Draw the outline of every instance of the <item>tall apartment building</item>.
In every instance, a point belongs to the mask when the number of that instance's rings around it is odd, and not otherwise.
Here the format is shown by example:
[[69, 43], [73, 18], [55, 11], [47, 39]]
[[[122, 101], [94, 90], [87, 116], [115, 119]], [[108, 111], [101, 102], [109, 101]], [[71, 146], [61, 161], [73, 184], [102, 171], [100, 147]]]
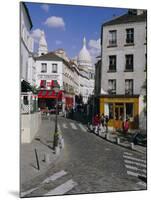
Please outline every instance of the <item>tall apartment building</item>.
[[144, 117], [145, 117], [143, 109], [144, 109], [143, 96], [143, 85], [146, 80], [146, 74], [147, 54], [146, 50], [147, 42], [146, 38], [147, 20], [147, 12], [143, 10], [130, 10], [125, 14], [115, 18], [103, 24], [102, 27], [101, 40], [102, 52], [101, 59], [102, 57], [101, 70], [101, 77], [100, 106], [100, 112], [110, 116], [109, 126], [114, 128], [116, 120], [116, 125], [119, 129], [122, 125], [122, 121], [129, 117], [130, 122], [130, 126], [133, 130], [140, 127], [145, 128], [146, 124], [144, 121]]
[[37, 105], [38, 99], [37, 95], [34, 94], [34, 87], [36, 83], [36, 72], [35, 61], [33, 57], [33, 39], [30, 34], [30, 30], [32, 29], [32, 23], [27, 6], [24, 2], [21, 2], [20, 5], [20, 67], [21, 89], [21, 110], [20, 108], [21, 114], [21, 142], [23, 143], [27, 143], [31, 142], [38, 130], [41, 122], [41, 117], [39, 112], [38, 111], [38, 107]]

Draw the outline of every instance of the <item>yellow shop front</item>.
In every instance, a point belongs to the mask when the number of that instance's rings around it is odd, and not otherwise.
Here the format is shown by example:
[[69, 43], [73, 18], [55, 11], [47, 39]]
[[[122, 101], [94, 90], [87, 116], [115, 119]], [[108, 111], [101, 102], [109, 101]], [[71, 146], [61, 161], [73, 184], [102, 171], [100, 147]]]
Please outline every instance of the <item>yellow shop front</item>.
[[104, 113], [104, 115], [108, 115], [109, 117], [109, 127], [112, 127], [117, 129], [121, 129], [122, 127], [123, 121], [127, 118], [129, 119], [130, 129], [137, 129], [139, 126], [139, 97], [138, 95], [132, 96], [128, 96], [128, 97], [123, 95], [109, 96], [105, 95], [100, 97], [100, 112], [101, 114]]

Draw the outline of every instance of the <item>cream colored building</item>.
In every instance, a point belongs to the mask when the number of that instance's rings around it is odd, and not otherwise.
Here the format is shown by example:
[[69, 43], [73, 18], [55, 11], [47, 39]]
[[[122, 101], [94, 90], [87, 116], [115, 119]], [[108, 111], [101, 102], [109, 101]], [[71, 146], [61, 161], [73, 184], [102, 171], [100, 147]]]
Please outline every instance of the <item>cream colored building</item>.
[[[120, 121], [129, 118], [130, 120], [131, 128], [146, 128], [146, 123], [142, 123], [145, 117], [143, 112], [144, 106], [142, 95], [142, 87], [145, 81], [146, 77], [146, 60], [147, 56], [146, 47], [147, 47], [146, 40], [146, 34], [147, 20], [146, 11], [142, 10], [130, 10], [123, 15], [109, 21], [103, 24], [102, 29], [102, 49], [101, 82], [100, 84], [102, 89], [102, 91], [106, 91], [103, 95], [101, 91], [100, 104], [100, 112], [109, 115], [110, 119], [110, 126], [117, 126], [121, 127]], [[119, 119], [119, 124], [115, 124]]]
[[36, 97], [38, 96], [33, 93], [33, 86], [35, 86], [36, 82], [36, 70], [35, 61], [33, 57], [33, 39], [30, 34], [30, 31], [32, 27], [32, 22], [27, 8], [25, 3], [20, 3], [20, 28], [21, 26], [20, 35], [20, 68], [21, 88], [21, 105], [20, 109], [21, 113], [21, 142], [24, 143], [28, 143], [32, 141], [38, 130], [41, 123], [41, 116], [39, 112], [37, 112], [37, 104], [38, 98]]

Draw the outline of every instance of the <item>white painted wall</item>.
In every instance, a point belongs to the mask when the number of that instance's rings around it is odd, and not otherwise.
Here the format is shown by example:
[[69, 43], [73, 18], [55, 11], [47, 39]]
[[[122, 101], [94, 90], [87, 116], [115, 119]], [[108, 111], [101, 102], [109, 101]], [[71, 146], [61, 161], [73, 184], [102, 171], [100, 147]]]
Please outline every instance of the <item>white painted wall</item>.
[[34, 43], [33, 39], [30, 34], [30, 23], [26, 12], [23, 5], [21, 3], [21, 22], [20, 20], [21, 26], [20, 38], [21, 44], [20, 60], [20, 64], [21, 78], [27, 81], [32, 85], [36, 84], [35, 83], [35, 72], [36, 68], [34, 66], [34, 61], [32, 55], [34, 47]]
[[32, 141], [36, 134], [41, 124], [41, 113], [39, 112], [35, 112], [37, 113], [33, 113], [28, 115], [21, 115], [21, 143], [30, 143]]
[[[45, 61], [41, 60], [36, 60], [36, 84], [39, 88], [40, 84], [40, 81], [43, 80], [47, 80], [49, 82], [52, 80], [57, 80], [61, 87], [63, 86], [63, 74], [62, 76], [63, 71], [62, 68], [63, 70], [63, 65], [62, 61], [58, 61], [44, 60]], [[45, 73], [41, 73], [41, 69], [42, 63], [46, 63], [47, 65], [47, 72]], [[57, 73], [52, 73], [52, 64], [56, 64], [58, 65], [58, 69]]]

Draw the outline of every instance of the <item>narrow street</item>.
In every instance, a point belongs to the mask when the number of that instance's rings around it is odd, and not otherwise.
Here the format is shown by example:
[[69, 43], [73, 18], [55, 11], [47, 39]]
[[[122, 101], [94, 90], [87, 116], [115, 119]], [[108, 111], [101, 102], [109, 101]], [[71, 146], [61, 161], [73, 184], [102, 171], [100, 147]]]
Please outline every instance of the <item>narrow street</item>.
[[[86, 127], [80, 123], [63, 117], [59, 117], [58, 122], [58, 128], [62, 133], [65, 143], [65, 147], [60, 156], [56, 162], [50, 166], [50, 170], [45, 174], [38, 179], [33, 180], [31, 184], [31, 190], [24, 193], [25, 197], [32, 196], [43, 196], [52, 195], [73, 194], [92, 193], [103, 192], [124, 191], [141, 190], [146, 189], [146, 183], [142, 180], [141, 176], [144, 177], [146, 176], [146, 155], [132, 151], [106, 141], [95, 135], [91, 133], [87, 132]], [[54, 120], [54, 116], [51, 116], [50, 120]]]

